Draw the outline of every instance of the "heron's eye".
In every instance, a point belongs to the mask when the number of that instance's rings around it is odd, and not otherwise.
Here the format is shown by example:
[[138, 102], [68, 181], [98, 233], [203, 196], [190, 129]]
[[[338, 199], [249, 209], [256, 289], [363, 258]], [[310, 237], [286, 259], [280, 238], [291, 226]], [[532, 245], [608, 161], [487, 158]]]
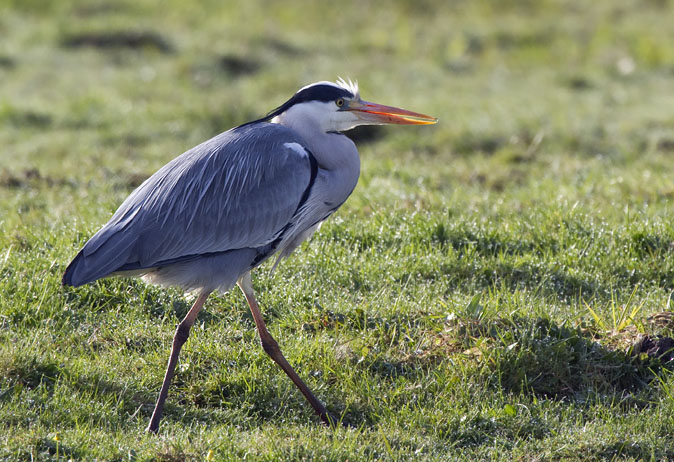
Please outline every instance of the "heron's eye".
[[342, 107], [343, 106], [345, 102], [344, 99], [340, 98], [335, 101], [335, 102], [338, 107]]

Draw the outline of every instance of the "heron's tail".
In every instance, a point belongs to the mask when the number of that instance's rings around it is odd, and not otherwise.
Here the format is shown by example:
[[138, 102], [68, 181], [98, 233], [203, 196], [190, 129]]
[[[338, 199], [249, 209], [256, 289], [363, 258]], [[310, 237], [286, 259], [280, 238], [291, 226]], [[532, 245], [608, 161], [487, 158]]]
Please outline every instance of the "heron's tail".
[[91, 270], [86, 261], [87, 258], [84, 254], [84, 249], [82, 249], [67, 267], [62, 278], [62, 285], [69, 286], [78, 287], [91, 282], [104, 276], [96, 274], [97, 272]]
[[62, 285], [77, 287], [107, 276], [125, 266], [133, 245], [133, 240], [125, 239], [122, 233], [118, 233], [114, 226], [106, 226], [88, 241], [68, 266], [63, 274]]
[[82, 250], [77, 255], [71, 262], [66, 269], [63, 275], [62, 280], [62, 285], [66, 286], [70, 286], [77, 287], [85, 284], [92, 281], [86, 280], [88, 278], [83, 278], [82, 271], [84, 255]]

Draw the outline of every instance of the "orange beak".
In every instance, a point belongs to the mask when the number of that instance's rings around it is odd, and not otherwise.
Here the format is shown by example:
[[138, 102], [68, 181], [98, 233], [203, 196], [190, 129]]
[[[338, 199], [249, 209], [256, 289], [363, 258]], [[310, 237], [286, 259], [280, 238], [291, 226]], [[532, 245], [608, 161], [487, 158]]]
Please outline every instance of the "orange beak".
[[348, 106], [342, 110], [355, 112], [361, 121], [368, 124], [394, 124], [417, 125], [425, 125], [437, 123], [438, 119], [434, 117], [394, 107], [382, 105], [361, 100], [348, 102]]

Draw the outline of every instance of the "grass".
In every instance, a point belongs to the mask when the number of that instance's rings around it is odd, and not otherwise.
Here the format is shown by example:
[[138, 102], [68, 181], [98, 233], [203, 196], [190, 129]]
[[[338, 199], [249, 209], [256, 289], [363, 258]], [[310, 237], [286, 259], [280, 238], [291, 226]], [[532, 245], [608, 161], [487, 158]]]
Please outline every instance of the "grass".
[[[674, 337], [670, 303], [674, 282], [671, 155], [674, 150], [674, 5], [667, 1], [410, 2], [282, 2], [134, 2], [4, 0], [0, 5], [0, 287], [0, 458], [4, 460], [521, 460], [668, 460], [674, 458], [674, 381], [671, 353], [647, 347]], [[143, 433], [159, 388], [175, 324], [191, 302], [177, 291], [154, 288], [132, 279], [107, 279], [79, 289], [62, 289], [59, 279], [67, 263], [137, 184], [173, 157], [218, 132], [268, 112], [304, 84], [340, 76], [359, 79], [364, 98], [438, 116], [438, 126], [359, 130], [362, 178], [352, 197], [315, 237], [270, 275], [268, 265], [255, 273], [254, 282], [269, 328], [288, 358], [320, 398], [357, 428], [323, 428], [292, 384], [262, 351], [242, 296], [236, 291], [210, 299], [183, 351], [158, 438]]]

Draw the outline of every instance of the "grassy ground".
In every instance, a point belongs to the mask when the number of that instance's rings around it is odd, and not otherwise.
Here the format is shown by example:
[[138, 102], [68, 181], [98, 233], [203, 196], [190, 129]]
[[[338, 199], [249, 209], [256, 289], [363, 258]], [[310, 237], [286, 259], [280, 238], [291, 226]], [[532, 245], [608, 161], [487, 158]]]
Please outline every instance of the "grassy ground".
[[[80, 1], [3, 0], [0, 5], [0, 458], [4, 460], [488, 460], [670, 460], [674, 458], [674, 375], [668, 341], [674, 328], [670, 304], [674, 281], [674, 228], [672, 221], [674, 130], [674, 4], [670, 1], [489, 1], [278, 2]], [[67, 263], [137, 184], [173, 157], [210, 136], [272, 110], [303, 84], [341, 76], [359, 79], [363, 98], [435, 115], [441, 123], [430, 127], [397, 127], [357, 132], [363, 164], [361, 182], [350, 199], [313, 239], [270, 276], [266, 265], [253, 279], [270, 329], [289, 359], [328, 407], [357, 428], [324, 429], [291, 383], [261, 350], [245, 302], [237, 291], [210, 299], [185, 348], [158, 438], [143, 434], [160, 384], [173, 330], [190, 303], [178, 291], [165, 291], [128, 279], [104, 280], [79, 289], [62, 289], [59, 279]]]

